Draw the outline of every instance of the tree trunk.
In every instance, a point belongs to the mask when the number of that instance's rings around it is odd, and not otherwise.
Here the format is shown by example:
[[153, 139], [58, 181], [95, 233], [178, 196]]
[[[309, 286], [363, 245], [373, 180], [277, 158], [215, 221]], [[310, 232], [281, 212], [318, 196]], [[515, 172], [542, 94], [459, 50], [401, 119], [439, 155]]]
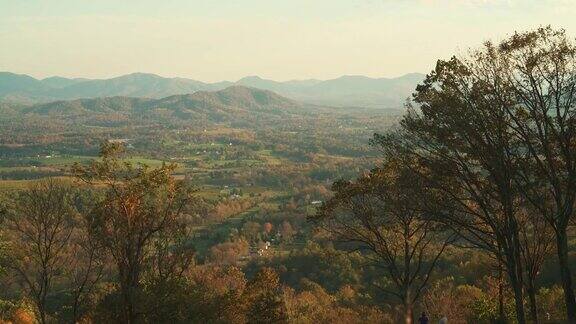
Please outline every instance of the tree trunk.
[[47, 289], [45, 283], [43, 279], [40, 293], [37, 295], [36, 300], [37, 304], [38, 314], [40, 318], [40, 322], [41, 324], [45, 324], [47, 323], [46, 308], [46, 293]]
[[78, 323], [79, 318], [78, 313], [79, 313], [78, 308], [78, 300], [76, 297], [73, 304], [73, 323]]
[[515, 253], [517, 249], [513, 248], [513, 251], [509, 251], [506, 255], [508, 265], [507, 266], [507, 270], [509, 277], [510, 283], [512, 287], [514, 295], [515, 303], [516, 316], [518, 324], [525, 324], [526, 322], [524, 306], [524, 296], [523, 291], [524, 287], [523, 282], [523, 271], [521, 270], [520, 257], [519, 253]]
[[[508, 265], [508, 271], [512, 288], [514, 293], [516, 316], [518, 324], [526, 324], [526, 319], [524, 305], [524, 284], [523, 282], [524, 272], [522, 268], [522, 261], [520, 247], [520, 243], [518, 231], [518, 226], [514, 217], [508, 217], [512, 220], [510, 232], [511, 237], [508, 238], [509, 246], [509, 250], [506, 254]], [[511, 211], [509, 215], [513, 215]]]
[[124, 321], [128, 324], [132, 324], [136, 323], [135, 302], [134, 294], [137, 288], [133, 283], [133, 277], [129, 275], [122, 278], [121, 275], [121, 284], [120, 282], [123, 300]]
[[405, 302], [404, 307], [404, 320], [405, 324], [413, 324], [413, 305], [409, 302]]
[[[526, 324], [524, 305], [522, 286], [518, 282], [513, 282], [515, 283], [511, 283], [514, 293], [516, 316], [516, 317], [519, 324]], [[516, 279], [512, 280], [516, 281]]]
[[130, 303], [129, 291], [128, 287], [123, 286], [121, 287], [122, 293], [123, 307], [124, 317], [124, 321], [126, 321], [126, 323], [130, 323]]
[[118, 263], [118, 267], [120, 274], [120, 283], [123, 300], [124, 322], [128, 324], [132, 324], [137, 323], [138, 318], [137, 309], [137, 294], [139, 290], [139, 273], [138, 268], [133, 264], [137, 263], [128, 258], [125, 258], [128, 260], [125, 264], [121, 262]]
[[40, 305], [38, 311], [39, 311], [40, 321], [41, 324], [46, 324], [47, 322], [46, 318], [46, 314], [45, 310], [44, 305]]
[[534, 279], [529, 275], [527, 279], [527, 293], [529, 298], [530, 308], [530, 318], [533, 324], [539, 324], [538, 311], [536, 296], [536, 290], [534, 284]]
[[560, 272], [564, 294], [567, 313], [567, 317], [568, 323], [576, 324], [576, 299], [573, 288], [571, 274], [568, 257], [568, 243], [566, 230], [560, 230], [556, 232], [557, 247], [557, 251], [559, 262]]
[[[406, 280], [404, 288], [404, 310], [405, 324], [413, 324], [413, 304], [411, 291], [409, 286]], [[404, 227], [404, 277], [409, 279], [410, 275], [410, 244], [408, 238], [410, 235], [410, 229], [408, 223]]]
[[126, 289], [123, 289], [124, 314], [125, 320], [127, 324], [132, 324], [136, 323], [136, 318], [134, 308], [133, 293], [133, 289], [130, 287], [126, 287]]
[[498, 295], [498, 300], [499, 314], [498, 323], [502, 324], [506, 323], [506, 317], [504, 307], [504, 276], [501, 262], [499, 260], [498, 270], [499, 274]]
[[524, 306], [523, 289], [522, 285], [519, 281], [514, 274], [511, 278], [511, 285], [513, 289], [515, 302], [516, 317], [519, 324], [524, 324], [526, 323]]

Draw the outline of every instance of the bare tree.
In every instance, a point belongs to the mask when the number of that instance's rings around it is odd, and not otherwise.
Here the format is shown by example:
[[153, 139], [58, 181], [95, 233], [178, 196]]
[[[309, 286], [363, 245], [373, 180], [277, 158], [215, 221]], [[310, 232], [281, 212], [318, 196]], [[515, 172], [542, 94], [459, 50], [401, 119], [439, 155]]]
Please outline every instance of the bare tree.
[[85, 217], [80, 217], [79, 223], [71, 238], [69, 250], [69, 263], [64, 270], [72, 297], [72, 317], [71, 321], [76, 324], [86, 315], [89, 310], [89, 300], [97, 285], [104, 276], [107, 269], [107, 260], [101, 245], [90, 231]]
[[423, 206], [425, 200], [432, 198], [425, 194], [424, 187], [417, 177], [397, 163], [389, 161], [381, 168], [375, 170], [353, 182], [336, 182], [333, 187], [335, 196], [325, 203], [319, 213], [311, 219], [322, 228], [333, 234], [338, 240], [355, 244], [372, 263], [383, 270], [392, 283], [389, 287], [379, 286], [379, 288], [397, 298], [404, 308], [404, 319], [406, 323], [413, 323], [413, 308], [427, 286], [439, 259], [450, 240], [450, 236], [439, 230], [437, 223], [426, 217]]
[[55, 279], [60, 276], [69, 263], [67, 251], [74, 228], [75, 211], [72, 204], [72, 192], [69, 186], [55, 180], [50, 179], [41, 181], [18, 194], [6, 211], [6, 227], [5, 232], [10, 245], [9, 249], [11, 256], [6, 263], [6, 267], [14, 271], [21, 283], [29, 294], [36, 307], [41, 323], [47, 323], [49, 316], [47, 306], [47, 299], [52, 290]]

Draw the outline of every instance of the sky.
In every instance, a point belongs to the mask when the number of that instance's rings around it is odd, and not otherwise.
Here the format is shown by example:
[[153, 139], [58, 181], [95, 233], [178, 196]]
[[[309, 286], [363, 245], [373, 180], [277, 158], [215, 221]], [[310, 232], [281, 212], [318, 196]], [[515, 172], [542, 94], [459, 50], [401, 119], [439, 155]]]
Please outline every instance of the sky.
[[210, 82], [225, 80], [234, 81], [245, 76], [255, 75], [280, 81], [298, 79], [329, 79], [344, 75], [364, 75], [374, 77], [393, 77], [414, 72], [428, 73], [437, 60], [463, 53], [487, 40], [499, 40], [516, 31], [522, 31], [546, 25], [564, 29], [576, 38], [576, 0], [0, 0], [0, 70], [30, 75], [39, 78], [51, 76], [105, 78], [136, 72], [154, 73], [166, 77], [184, 77]]

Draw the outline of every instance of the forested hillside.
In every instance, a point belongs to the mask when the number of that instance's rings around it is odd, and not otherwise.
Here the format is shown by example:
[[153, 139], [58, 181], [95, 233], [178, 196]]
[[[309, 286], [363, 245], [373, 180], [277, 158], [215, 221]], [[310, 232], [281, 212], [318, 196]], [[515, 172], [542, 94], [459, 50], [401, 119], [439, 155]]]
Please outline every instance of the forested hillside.
[[227, 120], [239, 122], [243, 120], [257, 118], [265, 114], [269, 117], [312, 112], [321, 108], [308, 105], [309, 109], [305, 111], [305, 106], [269, 91], [239, 86], [234, 86], [215, 92], [201, 91], [185, 95], [176, 95], [159, 99], [150, 99], [127, 97], [111, 97], [91, 99], [80, 99], [69, 101], [59, 101], [42, 104], [22, 105], [7, 104], [0, 108], [4, 114], [16, 114], [21, 118], [44, 117], [57, 118], [61, 120], [73, 120], [88, 124], [92, 122], [102, 123], [106, 120], [117, 123], [118, 119], [130, 120], [131, 122], [148, 120], [152, 121], [176, 124], [189, 123], [210, 123]]

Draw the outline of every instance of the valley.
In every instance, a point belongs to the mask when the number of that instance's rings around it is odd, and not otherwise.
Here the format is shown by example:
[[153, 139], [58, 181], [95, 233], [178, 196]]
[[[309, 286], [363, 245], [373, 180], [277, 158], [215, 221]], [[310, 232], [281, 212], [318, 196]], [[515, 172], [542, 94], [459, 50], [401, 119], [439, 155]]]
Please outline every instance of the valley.
[[[0, 123], [0, 191], [21, 190], [32, 182], [47, 177], [56, 177], [72, 182], [71, 167], [76, 163], [85, 165], [98, 158], [100, 144], [106, 141], [121, 143], [126, 146], [126, 161], [156, 167], [164, 163], [176, 163], [175, 178], [190, 180], [198, 190], [204, 205], [203, 214], [197, 216], [197, 245], [202, 258], [210, 258], [210, 248], [227, 241], [232, 233], [239, 232], [249, 224], [274, 224], [274, 228], [290, 226], [298, 239], [289, 244], [306, 244], [309, 227], [305, 220], [307, 215], [314, 212], [316, 203], [328, 199], [331, 183], [339, 178], [350, 179], [375, 166], [379, 155], [367, 144], [375, 132], [383, 132], [394, 126], [401, 113], [393, 110], [381, 112], [303, 104], [264, 90], [236, 86], [215, 92], [201, 92], [158, 99], [119, 97], [74, 100], [30, 105], [13, 105], [11, 110], [4, 108], [2, 115], [14, 114]], [[250, 235], [251, 247], [255, 248], [262, 239], [258, 231]], [[245, 259], [246, 255], [236, 255], [225, 261], [235, 263]], [[275, 252], [282, 254], [293, 248], [285, 247]]]

